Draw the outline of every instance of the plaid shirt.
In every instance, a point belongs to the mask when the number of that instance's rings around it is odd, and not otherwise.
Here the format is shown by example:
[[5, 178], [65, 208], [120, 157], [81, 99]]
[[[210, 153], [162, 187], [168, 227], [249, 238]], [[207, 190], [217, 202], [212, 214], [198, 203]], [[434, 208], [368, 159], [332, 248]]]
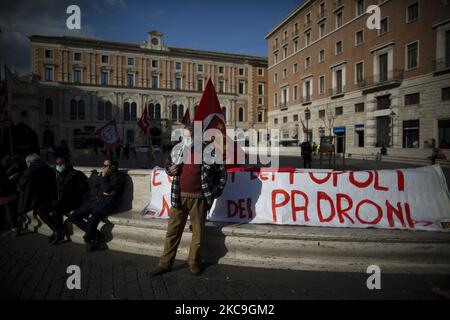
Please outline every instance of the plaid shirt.
[[[202, 192], [207, 202], [208, 209], [212, 207], [213, 201], [221, 195], [225, 187], [227, 180], [227, 172], [223, 164], [210, 164], [203, 162], [201, 165], [201, 172], [200, 176]], [[165, 170], [168, 175], [173, 177], [171, 189], [171, 206], [176, 208], [181, 204], [180, 183], [180, 175], [173, 175], [169, 173], [169, 167], [175, 164], [182, 163], [185, 148], [180, 148], [175, 155], [169, 155], [165, 166]], [[207, 145], [203, 145], [204, 148]]]

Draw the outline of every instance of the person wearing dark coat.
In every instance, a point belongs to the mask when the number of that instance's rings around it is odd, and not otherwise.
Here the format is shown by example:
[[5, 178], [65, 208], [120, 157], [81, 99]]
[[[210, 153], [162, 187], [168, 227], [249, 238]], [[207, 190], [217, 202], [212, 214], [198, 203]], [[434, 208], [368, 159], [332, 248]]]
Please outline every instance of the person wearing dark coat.
[[63, 221], [64, 216], [68, 216], [70, 212], [82, 206], [89, 189], [86, 175], [82, 172], [73, 168], [68, 157], [61, 155], [56, 160], [56, 173], [57, 195], [57, 199], [50, 205], [42, 207], [38, 212], [38, 214], [44, 223], [46, 223], [53, 232], [49, 239], [49, 242], [54, 245], [60, 243], [64, 238], [67, 232], [66, 232]]
[[114, 160], [108, 159], [104, 161], [102, 174], [99, 178], [96, 188], [99, 190], [99, 194], [94, 195], [90, 201], [73, 212], [70, 218], [73, 224], [77, 226], [85, 232], [84, 238], [87, 252], [91, 252], [99, 248], [103, 242], [105, 237], [97, 228], [101, 220], [105, 218], [118, 208], [123, 194], [125, 183], [125, 175], [118, 170], [118, 162]]
[[20, 191], [19, 204], [19, 215], [24, 216], [28, 211], [35, 210], [37, 213], [42, 208], [46, 206], [51, 205], [56, 198], [56, 178], [54, 170], [44, 163], [37, 154], [31, 154], [26, 157], [27, 168], [22, 175], [18, 184], [18, 190]]
[[18, 156], [7, 156], [2, 159], [0, 170], [0, 205], [4, 208], [5, 216], [5, 230], [14, 232], [18, 232], [20, 228], [18, 220], [18, 207], [19, 193], [17, 189], [17, 184], [19, 181], [20, 176], [25, 169], [25, 162]]
[[311, 170], [312, 151], [312, 147], [309, 141], [306, 141], [301, 144], [301, 155], [303, 159], [304, 164], [304, 168], [310, 168]]

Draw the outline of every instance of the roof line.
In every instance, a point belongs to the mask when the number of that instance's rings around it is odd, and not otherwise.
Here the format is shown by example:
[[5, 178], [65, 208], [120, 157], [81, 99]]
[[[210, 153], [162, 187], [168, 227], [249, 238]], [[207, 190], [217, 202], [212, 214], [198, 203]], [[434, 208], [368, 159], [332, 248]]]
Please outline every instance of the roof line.
[[269, 39], [267, 38], [269, 37], [279, 29], [280, 29], [282, 25], [283, 25], [289, 20], [296, 14], [303, 9], [306, 5], [310, 3], [315, 0], [306, 0], [296, 8], [293, 10], [279, 23], [265, 36], [265, 39]]

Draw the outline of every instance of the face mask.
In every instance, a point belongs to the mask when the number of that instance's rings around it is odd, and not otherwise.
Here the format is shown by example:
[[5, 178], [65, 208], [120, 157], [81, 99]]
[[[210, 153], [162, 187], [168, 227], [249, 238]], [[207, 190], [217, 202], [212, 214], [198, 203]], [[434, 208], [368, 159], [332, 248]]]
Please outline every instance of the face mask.
[[193, 143], [193, 141], [192, 137], [185, 137], [184, 140], [184, 146], [189, 148], [192, 147]]
[[60, 165], [57, 165], [56, 168], [57, 172], [60, 173], [64, 172], [66, 168], [66, 165], [64, 164]]

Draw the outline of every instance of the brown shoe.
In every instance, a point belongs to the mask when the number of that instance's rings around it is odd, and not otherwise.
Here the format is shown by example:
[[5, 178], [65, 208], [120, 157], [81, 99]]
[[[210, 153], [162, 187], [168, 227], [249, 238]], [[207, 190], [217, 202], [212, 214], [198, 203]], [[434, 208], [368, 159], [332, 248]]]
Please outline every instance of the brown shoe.
[[189, 265], [190, 272], [194, 275], [199, 275], [201, 274], [201, 270], [199, 266], [195, 264], [196, 265]]
[[171, 271], [171, 269], [169, 268], [158, 265], [158, 266], [155, 267], [150, 271], [153, 276], [161, 275], [163, 274]]

